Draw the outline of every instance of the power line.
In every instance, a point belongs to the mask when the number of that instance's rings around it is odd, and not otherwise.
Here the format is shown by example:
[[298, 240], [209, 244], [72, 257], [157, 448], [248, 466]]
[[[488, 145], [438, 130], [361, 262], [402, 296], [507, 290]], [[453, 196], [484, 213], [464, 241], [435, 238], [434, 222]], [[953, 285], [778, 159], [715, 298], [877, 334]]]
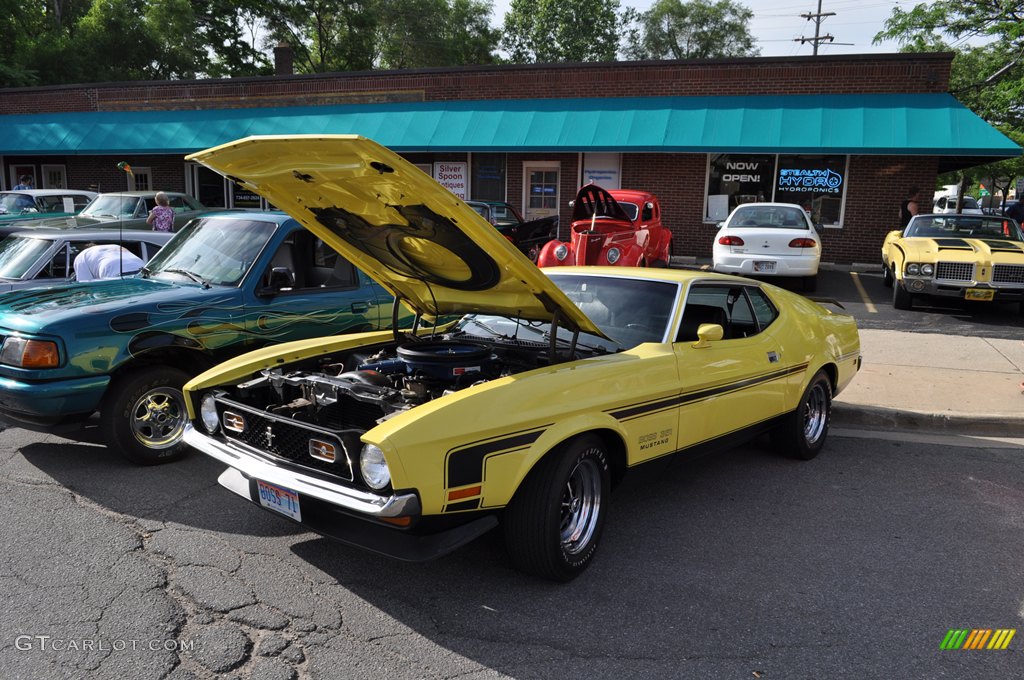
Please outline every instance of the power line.
[[834, 39], [834, 36], [827, 34], [823, 36], [820, 33], [821, 24], [827, 16], [835, 16], [835, 12], [822, 13], [822, 0], [818, 0], [818, 6], [817, 13], [808, 13], [799, 15], [809, 21], [813, 21], [815, 25], [815, 34], [813, 38], [808, 38], [800, 37], [793, 40], [802, 44], [809, 42], [813, 43], [813, 56], [817, 56], [820, 42], [827, 42], [831, 43]]

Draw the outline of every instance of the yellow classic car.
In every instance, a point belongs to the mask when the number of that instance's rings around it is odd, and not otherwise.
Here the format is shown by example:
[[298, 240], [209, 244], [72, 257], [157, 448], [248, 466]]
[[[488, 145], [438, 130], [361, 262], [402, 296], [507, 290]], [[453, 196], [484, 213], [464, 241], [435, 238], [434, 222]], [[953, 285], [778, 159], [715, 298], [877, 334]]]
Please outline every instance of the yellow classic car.
[[1020, 302], [1020, 312], [1024, 314], [1024, 238], [1019, 224], [1009, 217], [966, 214], [927, 214], [914, 216], [906, 228], [888, 233], [882, 246], [883, 280], [885, 285], [892, 288], [892, 301], [895, 309], [911, 310], [915, 296], [938, 296], [970, 301]]
[[219, 483], [242, 497], [342, 542], [410, 561], [442, 556], [501, 523], [510, 557], [522, 570], [551, 580], [569, 581], [585, 569], [595, 554], [608, 511], [610, 490], [631, 467], [672, 454], [697, 454], [770, 430], [777, 446], [795, 458], [812, 459], [827, 440], [832, 398], [849, 383], [861, 365], [855, 320], [783, 289], [748, 279], [703, 272], [612, 267], [565, 267], [542, 271], [466, 204], [392, 151], [358, 136], [287, 136], [246, 138], [189, 156], [281, 207], [395, 295], [417, 315], [412, 328], [299, 341], [251, 352], [199, 375], [184, 387], [191, 421], [184, 437], [189, 444], [229, 466]]

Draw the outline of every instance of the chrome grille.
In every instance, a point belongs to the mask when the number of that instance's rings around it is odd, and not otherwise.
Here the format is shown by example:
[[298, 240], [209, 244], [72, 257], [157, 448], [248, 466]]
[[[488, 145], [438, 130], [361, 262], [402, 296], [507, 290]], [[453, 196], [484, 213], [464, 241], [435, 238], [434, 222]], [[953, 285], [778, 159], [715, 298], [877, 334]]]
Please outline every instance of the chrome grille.
[[1024, 284], [1024, 265], [1018, 265], [996, 264], [993, 268], [993, 275], [992, 279], [993, 283]]
[[973, 281], [974, 277], [974, 263], [950, 262], [939, 262], [936, 266], [936, 271], [935, 278], [939, 280], [964, 281]]

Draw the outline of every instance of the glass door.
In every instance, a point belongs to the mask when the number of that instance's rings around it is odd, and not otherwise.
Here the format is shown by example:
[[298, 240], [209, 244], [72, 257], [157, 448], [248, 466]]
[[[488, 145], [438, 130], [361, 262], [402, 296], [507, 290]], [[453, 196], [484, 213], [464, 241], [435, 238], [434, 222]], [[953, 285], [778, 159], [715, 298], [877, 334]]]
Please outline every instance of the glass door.
[[528, 221], [557, 214], [559, 206], [559, 182], [560, 170], [557, 163], [524, 163], [525, 220]]

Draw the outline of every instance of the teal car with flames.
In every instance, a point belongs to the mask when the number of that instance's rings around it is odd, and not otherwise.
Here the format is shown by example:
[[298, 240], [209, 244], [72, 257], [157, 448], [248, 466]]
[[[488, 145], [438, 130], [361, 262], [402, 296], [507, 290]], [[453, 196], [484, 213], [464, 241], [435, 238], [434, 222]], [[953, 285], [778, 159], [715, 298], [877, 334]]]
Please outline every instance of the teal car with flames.
[[202, 216], [177, 233], [137, 276], [8, 293], [0, 295], [0, 418], [5, 424], [46, 432], [64, 432], [92, 421], [98, 412], [100, 431], [108, 445], [139, 464], [171, 461], [184, 453], [181, 437], [187, 418], [181, 388], [187, 380], [226, 358], [270, 344], [330, 334], [375, 330], [391, 326], [393, 299], [390, 294], [287, 215], [275, 212], [231, 213]]

